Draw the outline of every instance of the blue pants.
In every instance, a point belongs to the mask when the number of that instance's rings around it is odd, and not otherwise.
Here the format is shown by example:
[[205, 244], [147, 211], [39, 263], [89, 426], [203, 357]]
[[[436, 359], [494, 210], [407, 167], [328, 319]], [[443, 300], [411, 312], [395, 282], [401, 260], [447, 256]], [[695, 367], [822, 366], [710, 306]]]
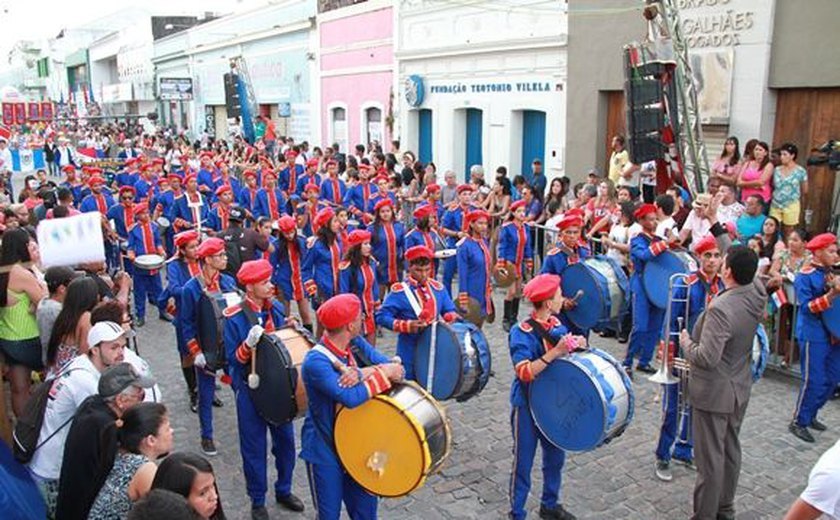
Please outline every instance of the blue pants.
[[202, 439], [213, 439], [212, 405], [215, 395], [215, 375], [195, 366], [197, 376], [198, 396], [198, 412]]
[[821, 407], [829, 400], [840, 380], [840, 345], [832, 345], [827, 342], [819, 342], [809, 341], [802, 339], [800, 343], [800, 360], [802, 379], [795, 412], [795, 420], [798, 425], [807, 427], [811, 425]]
[[632, 367], [634, 357], [639, 356], [639, 366], [649, 366], [653, 357], [655, 348], [661, 333], [664, 319], [664, 309], [659, 309], [649, 302], [644, 289], [632, 290], [632, 326], [626, 358], [623, 363], [627, 368]]
[[541, 434], [534, 423], [528, 407], [513, 407], [511, 414], [511, 422], [514, 444], [513, 448], [514, 462], [510, 479], [509, 494], [512, 518], [519, 520], [526, 518], [525, 506], [531, 485], [531, 472], [538, 442], [542, 449], [542, 460], [543, 488], [541, 500], [541, 505], [550, 508], [556, 507], [560, 499], [560, 492], [562, 480], [562, 471], [565, 459], [565, 452], [552, 444]]
[[452, 296], [452, 284], [457, 268], [457, 260], [455, 256], [444, 259], [443, 280], [443, 284], [445, 289], [451, 298]]
[[662, 385], [662, 422], [660, 428], [660, 436], [656, 451], [657, 460], [670, 461], [673, 447], [673, 457], [682, 460], [693, 460], [692, 452], [693, 444], [691, 436], [691, 407], [683, 418], [679, 427], [679, 438], [677, 435], [679, 418], [678, 413], [678, 405], [679, 383], [670, 385]]
[[276, 497], [284, 498], [290, 495], [292, 479], [295, 462], [295, 443], [293, 426], [291, 422], [278, 426], [269, 425], [256, 411], [247, 389], [243, 386], [236, 393], [236, 402], [240, 450], [242, 458], [248, 496], [254, 506], [264, 506], [267, 489], [267, 458], [266, 429], [270, 433], [277, 478], [274, 485]]
[[146, 302], [147, 300], [153, 305], [157, 306], [158, 302], [158, 298], [162, 290], [161, 278], [159, 272], [151, 275], [141, 270], [137, 269], [133, 276], [134, 285], [133, 283], [135, 310], [137, 318], [145, 318], [146, 312]]
[[373, 520], [377, 518], [378, 498], [363, 489], [340, 467], [306, 463], [307, 472], [312, 499], [316, 509], [318, 520], [339, 520], [341, 511], [341, 503], [344, 502], [349, 517], [353, 520]]

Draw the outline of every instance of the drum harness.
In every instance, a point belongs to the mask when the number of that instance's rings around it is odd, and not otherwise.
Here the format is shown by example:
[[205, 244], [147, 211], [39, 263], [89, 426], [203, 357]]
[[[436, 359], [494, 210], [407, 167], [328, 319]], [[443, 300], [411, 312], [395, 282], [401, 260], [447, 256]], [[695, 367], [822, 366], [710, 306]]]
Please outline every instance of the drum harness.
[[[432, 395], [433, 389], [434, 374], [437, 343], [437, 333], [438, 321], [437, 319], [431, 323], [431, 336], [426, 386], [426, 390]], [[422, 307], [409, 283], [405, 283], [405, 291], [404, 291], [408, 302], [418, 319], [419, 319], [422, 311]]]

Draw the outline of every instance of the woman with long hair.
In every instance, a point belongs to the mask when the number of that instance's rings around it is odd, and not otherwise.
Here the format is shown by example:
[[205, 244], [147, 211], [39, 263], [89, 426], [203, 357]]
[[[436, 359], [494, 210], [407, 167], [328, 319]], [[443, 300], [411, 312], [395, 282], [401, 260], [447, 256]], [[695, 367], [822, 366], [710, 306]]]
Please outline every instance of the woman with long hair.
[[[617, 216], [620, 211], [615, 196], [615, 190], [612, 184], [607, 178], [598, 182], [596, 196], [588, 201], [585, 207], [584, 220], [585, 225], [589, 224], [590, 230], [586, 235], [588, 239], [594, 237], [597, 234], [608, 234], [613, 223], [618, 220]], [[603, 252], [599, 246], [598, 253]]]
[[730, 136], [726, 140], [722, 151], [720, 155], [714, 162], [711, 169], [711, 178], [717, 178], [723, 184], [735, 187], [738, 179], [738, 168], [741, 157], [738, 138], [734, 136]]
[[491, 272], [493, 264], [488, 242], [486, 238], [490, 217], [486, 211], [479, 209], [466, 213], [465, 220], [469, 236], [459, 241], [456, 256], [458, 279], [458, 307], [466, 314], [469, 310], [471, 299], [477, 304], [479, 309], [476, 326], [480, 328], [488, 317], [495, 314], [492, 298], [492, 287]]
[[98, 286], [94, 279], [87, 277], [81, 277], [74, 280], [68, 285], [64, 302], [61, 310], [57, 317], [51, 333], [47, 348], [46, 363], [49, 373], [56, 374], [69, 362], [78, 355], [87, 353], [89, 347], [87, 343], [87, 334], [91, 327], [90, 312], [100, 301]]
[[168, 456], [160, 463], [152, 483], [152, 489], [161, 489], [171, 491], [184, 497], [193, 511], [203, 520], [225, 520], [225, 515], [223, 509], [213, 468], [210, 462], [202, 456], [194, 453], [186, 452], [178, 452]]
[[741, 200], [744, 201], [751, 195], [756, 194], [762, 198], [765, 206], [765, 212], [771, 200], [771, 183], [774, 169], [773, 165], [770, 161], [770, 149], [768, 144], [764, 142], [757, 142], [752, 151], [752, 158], [745, 163], [738, 176], [737, 185], [741, 190]]
[[[405, 236], [404, 247], [406, 251], [412, 247], [420, 245], [428, 248], [434, 251], [444, 244], [443, 240], [437, 230], [437, 224], [438, 220], [437, 211], [437, 206], [432, 204], [427, 204], [419, 207], [413, 212], [415, 227], [408, 231]], [[439, 261], [435, 260], [432, 265], [432, 271], [428, 276], [434, 280], [438, 271]]]
[[779, 156], [780, 160], [780, 165], [774, 169], [773, 178], [773, 191], [769, 214], [782, 222], [784, 234], [785, 236], [799, 224], [802, 202], [808, 194], [808, 176], [806, 170], [796, 163], [798, 149], [793, 143], [784, 143], [780, 148]]
[[275, 256], [276, 260], [274, 282], [285, 308], [289, 313], [292, 300], [296, 302], [303, 326], [312, 332], [312, 318], [310, 304], [306, 297], [301, 277], [303, 260], [307, 253], [306, 242], [304, 237], [298, 234], [295, 219], [285, 214], [276, 222], [280, 232], [275, 243], [276, 251]]
[[386, 198], [379, 201], [374, 208], [374, 220], [371, 230], [371, 243], [374, 257], [377, 261], [376, 277], [379, 285], [379, 297], [382, 298], [389, 287], [393, 284], [402, 280], [405, 228], [401, 222], [395, 222], [395, 212], [391, 200]]
[[792, 347], [793, 317], [796, 300], [793, 285], [796, 276], [804, 266], [810, 262], [811, 254], [805, 247], [808, 237], [804, 229], [794, 228], [787, 235], [787, 248], [776, 253], [772, 261], [769, 271], [768, 292], [774, 291], [780, 288], [784, 290], [787, 301], [779, 310], [779, 314], [776, 347], [776, 353], [782, 357], [783, 367], [793, 362], [792, 356], [794, 351]]
[[376, 329], [374, 318], [374, 313], [380, 302], [380, 292], [376, 274], [377, 261], [372, 257], [371, 233], [364, 230], [355, 230], [348, 235], [346, 252], [340, 266], [340, 292], [355, 294], [362, 302], [363, 331], [362, 332], [370, 344], [375, 345]]
[[530, 233], [525, 224], [526, 212], [524, 199], [511, 204], [510, 218], [501, 228], [499, 236], [498, 261], [495, 268], [513, 269], [515, 274], [514, 282], [508, 287], [504, 302], [504, 313], [503, 328], [507, 333], [518, 321], [518, 314], [521, 290], [525, 276], [533, 270], [533, 251]]
[[4, 233], [0, 247], [0, 350], [4, 363], [9, 366], [8, 377], [10, 381], [13, 413], [18, 417], [22, 413], [29, 394], [31, 381], [30, 373], [43, 369], [42, 350], [35, 312], [36, 305], [49, 294], [46, 287], [37, 275], [37, 268], [33, 263], [38, 257], [37, 244], [26, 230], [20, 228], [8, 230]]
[[[313, 301], [313, 307], [316, 311], [321, 303], [339, 293], [339, 266], [342, 255], [342, 247], [339, 237], [341, 225], [333, 209], [328, 207], [318, 212], [313, 221], [314, 226], [317, 230], [314, 239], [310, 238], [311, 243], [302, 265], [302, 275], [306, 292]], [[316, 333], [319, 338], [323, 330], [319, 322]]]
[[131, 508], [132, 504], [147, 494], [151, 488], [157, 468], [154, 461], [170, 452], [173, 446], [173, 432], [166, 407], [159, 403], [139, 403], [126, 411], [115, 423], [113, 427], [117, 429], [117, 436], [119, 449], [111, 470], [96, 498], [88, 516], [88, 520], [113, 519], [124, 519]]

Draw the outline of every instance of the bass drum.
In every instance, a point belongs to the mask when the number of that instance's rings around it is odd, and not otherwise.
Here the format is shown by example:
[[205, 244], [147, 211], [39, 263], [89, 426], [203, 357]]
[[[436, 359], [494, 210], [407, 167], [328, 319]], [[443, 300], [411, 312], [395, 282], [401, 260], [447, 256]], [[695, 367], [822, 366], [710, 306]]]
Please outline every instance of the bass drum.
[[626, 275], [616, 261], [600, 255], [569, 266], [564, 273], [561, 284], [564, 296], [573, 298], [579, 290], [582, 294], [575, 307], [564, 312], [570, 321], [580, 329], [585, 330], [617, 323], [627, 311], [626, 303], [629, 299], [629, 285]]
[[315, 344], [309, 332], [301, 327], [287, 326], [272, 333], [263, 335], [255, 351], [256, 359], [256, 371], [261, 382], [256, 389], [248, 388], [254, 407], [262, 418], [271, 425], [281, 425], [305, 415], [308, 403], [304, 385], [302, 380], [301, 365], [306, 354]]
[[334, 431], [335, 448], [344, 469], [361, 487], [370, 493], [382, 497], [402, 497], [421, 487], [428, 476], [439, 469], [448, 456], [451, 443], [451, 432], [444, 410], [435, 400], [416, 383], [406, 382], [395, 385], [389, 392], [375, 396], [360, 406], [352, 409], [341, 407], [336, 415]]
[[[835, 299], [829, 308], [822, 312], [822, 321], [826, 328], [833, 337], [840, 338], [840, 300]], [[836, 346], [831, 348], [837, 348]]]
[[[437, 400], [455, 399], [464, 401], [479, 393], [487, 384], [491, 370], [491, 355], [488, 342], [482, 331], [471, 322], [455, 322], [451, 324], [438, 322], [425, 329], [418, 340], [415, 352], [415, 370], [416, 380]], [[430, 364], [433, 349], [433, 360]]]
[[566, 357], [555, 360], [529, 385], [529, 402], [532, 416], [538, 428], [551, 443], [567, 451], [589, 451], [609, 442], [622, 434], [630, 423], [634, 413], [634, 394], [631, 383], [621, 366], [609, 353], [594, 348], [587, 351], [574, 353]]
[[651, 304], [660, 309], [666, 309], [669, 298], [668, 290], [671, 276], [678, 273], [690, 273], [698, 270], [698, 263], [692, 254], [684, 250], [666, 250], [647, 263], [642, 274], [642, 280], [645, 291]]
[[197, 329], [196, 334], [199, 345], [206, 358], [206, 369], [211, 372], [225, 368], [227, 364], [223, 335], [223, 326], [224, 322], [223, 311], [226, 307], [226, 301], [224, 295], [219, 292], [209, 292], [202, 286], [203, 290], [197, 306]]

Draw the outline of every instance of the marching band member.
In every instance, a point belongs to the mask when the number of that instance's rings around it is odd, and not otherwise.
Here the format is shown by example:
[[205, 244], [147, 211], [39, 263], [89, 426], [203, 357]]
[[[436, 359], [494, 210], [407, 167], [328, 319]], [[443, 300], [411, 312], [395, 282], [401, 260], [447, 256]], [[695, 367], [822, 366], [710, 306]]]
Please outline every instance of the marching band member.
[[439, 319], [448, 322], [456, 321], [460, 318], [451, 299], [439, 282], [429, 277], [434, 254], [432, 250], [423, 246], [414, 246], [406, 251], [405, 257], [408, 262], [408, 275], [405, 281], [393, 285], [376, 314], [376, 324], [398, 333], [396, 352], [404, 365], [407, 379], [414, 379], [414, 352], [421, 332], [430, 324]]
[[650, 364], [658, 338], [661, 332], [664, 319], [664, 310], [655, 306], [650, 302], [643, 284], [643, 274], [646, 264], [668, 248], [668, 243], [655, 235], [656, 224], [656, 205], [646, 203], [639, 206], [633, 214], [643, 230], [631, 240], [631, 258], [633, 269], [630, 284], [632, 303], [632, 328], [627, 353], [623, 364], [628, 374], [632, 379], [632, 366], [635, 356], [640, 357], [636, 369], [645, 373], [651, 374], [657, 372]]
[[[170, 181], [167, 175], [163, 175], [155, 181], [157, 185], [154, 190], [149, 192], [150, 197], [148, 201], [153, 220], [156, 221], [162, 216], [168, 219], [170, 214], [167, 208], [166, 211], [162, 202], [165, 197], [172, 197], [172, 191], [170, 188]], [[162, 231], [162, 238], [167, 255], [170, 256], [175, 253], [175, 248], [173, 240], [174, 234], [171, 226]]]
[[[713, 235], [709, 235], [695, 245], [695, 252], [700, 260], [700, 268], [686, 277], [685, 286], [679, 284], [673, 288], [671, 299], [671, 322], [669, 331], [678, 331], [684, 328], [692, 332], [696, 321], [713, 297], [724, 290], [724, 284], [719, 275], [723, 255]], [[671, 459], [693, 468], [693, 460], [691, 430], [691, 408], [680, 423], [679, 402], [680, 384], [662, 385], [662, 420], [656, 454], [656, 476], [662, 481], [672, 481], [670, 466]], [[674, 342], [666, 334], [667, 350], [662, 349], [672, 359], [679, 350]], [[687, 322], [681, 325], [681, 319], [687, 316]], [[683, 301], [688, 299], [688, 309]], [[687, 392], [687, 388], [682, 388], [682, 392]]]
[[215, 367], [207, 367], [207, 360], [204, 350], [216, 349], [217, 345], [200, 345], [198, 337], [198, 329], [208, 325], [198, 323], [198, 309], [201, 298], [214, 298], [220, 306], [224, 306], [223, 293], [236, 291], [236, 283], [233, 278], [223, 272], [227, 263], [224, 241], [216, 237], [203, 240], [197, 249], [197, 258], [202, 261], [201, 272], [186, 283], [182, 292], [179, 318], [182, 322], [184, 337], [187, 349], [193, 360], [197, 375], [198, 389], [198, 405], [201, 434], [201, 450], [209, 456], [217, 453], [213, 437], [212, 406], [222, 407], [222, 402], [215, 397]]
[[297, 183], [295, 191], [298, 195], [303, 196], [306, 190], [308, 185], [318, 186], [319, 191], [322, 180], [321, 175], [317, 173], [319, 165], [319, 160], [316, 158], [311, 158], [306, 163], [306, 168], [303, 174], [297, 179]]
[[374, 346], [376, 336], [375, 311], [380, 302], [380, 295], [379, 286], [376, 276], [376, 260], [372, 257], [371, 232], [364, 230], [353, 230], [348, 236], [346, 244], [347, 250], [340, 265], [340, 292], [358, 295], [362, 303], [362, 311], [363, 317], [361, 334]]
[[530, 238], [530, 230], [525, 227], [526, 212], [526, 201], [520, 200], [510, 205], [511, 219], [502, 225], [499, 238], [499, 242], [497, 268], [505, 268], [505, 262], [512, 264], [516, 274], [515, 282], [509, 286], [504, 302], [504, 314], [503, 327], [506, 332], [518, 321], [518, 313], [520, 300], [519, 296], [525, 275], [533, 270], [533, 250]]
[[308, 184], [305, 189], [305, 202], [297, 206], [296, 213], [299, 222], [298, 226], [306, 237], [310, 237], [317, 233], [318, 228], [315, 223], [318, 212], [330, 206], [320, 200], [320, 188], [314, 184]]
[[302, 275], [303, 271], [302, 266], [307, 251], [305, 238], [297, 233], [295, 218], [284, 214], [277, 222], [280, 235], [276, 242], [277, 254], [277, 263], [275, 267], [275, 282], [285, 309], [290, 310], [291, 301], [296, 301], [303, 326], [312, 332], [312, 316], [311, 308], [304, 289]]
[[[335, 453], [333, 435], [337, 405], [354, 408], [363, 404], [376, 395], [388, 391], [395, 382], [402, 381], [404, 374], [403, 366], [389, 360], [359, 336], [362, 329], [362, 303], [356, 295], [341, 294], [326, 301], [317, 311], [318, 322], [323, 325], [325, 331], [318, 344], [306, 354], [302, 367], [302, 375], [309, 403], [301, 434], [302, 440], [301, 457], [306, 463], [310, 489], [319, 520], [339, 520], [343, 501], [350, 519], [374, 520], [377, 516], [377, 498], [364, 490], [344, 471]], [[362, 355], [372, 362], [373, 366], [360, 368], [350, 349], [351, 340], [360, 350]]]
[[103, 219], [102, 226], [106, 259], [108, 266], [113, 269], [120, 267], [120, 254], [119, 245], [113, 242], [117, 238], [108, 221], [108, 215], [110, 208], [115, 205], [109, 190], [102, 190], [106, 180], [96, 174], [88, 179], [88, 185], [90, 193], [83, 198], [79, 206], [79, 210], [83, 213], [92, 212], [99, 212]]
[[344, 181], [338, 178], [337, 162], [331, 159], [326, 162], [327, 176], [321, 183], [320, 188], [324, 200], [336, 206], [340, 206], [344, 199], [347, 189]]
[[[562, 278], [567, 267], [580, 262], [593, 255], [590, 250], [581, 239], [581, 231], [583, 227], [583, 219], [576, 213], [567, 212], [556, 224], [560, 231], [558, 243], [547, 253], [541, 271], [542, 273], [555, 274]], [[564, 318], [564, 322], [572, 332], [588, 337], [589, 331], [579, 329], [568, 320]], [[575, 307], [576, 303], [573, 299], [567, 297], [564, 301], [564, 310], [569, 310]]]
[[257, 174], [255, 170], [251, 169], [247, 169], [243, 174], [245, 185], [239, 193], [238, 202], [239, 205], [248, 211], [249, 215], [253, 217], [257, 195], [257, 193], [260, 189], [257, 182]]
[[280, 172], [280, 188], [289, 196], [296, 193], [298, 179], [304, 175], [304, 166], [295, 163], [296, 155], [293, 151], [291, 154], [287, 155], [285, 163], [286, 165]]
[[344, 205], [349, 208], [350, 213], [358, 219], [360, 223], [365, 225], [369, 223], [372, 218], [369, 212], [371, 197], [378, 192], [377, 186], [371, 184], [370, 177], [372, 170], [369, 165], [361, 164], [358, 166], [359, 178], [359, 182], [354, 186], [348, 189], [344, 201]]
[[398, 207], [396, 194], [390, 188], [391, 182], [387, 175], [381, 174], [374, 178], [377, 189], [377, 191], [371, 196], [367, 210], [368, 213], [373, 213], [376, 204], [386, 198], [392, 201], [394, 209]]
[[[422, 245], [433, 251], [437, 249], [438, 244], [442, 244], [443, 240], [438, 233], [436, 228], [437, 218], [436, 206], [428, 204], [417, 207], [413, 213], [415, 225], [405, 236], [404, 247], [406, 250], [417, 245]], [[433, 263], [430, 278], [435, 279], [439, 262], [436, 258]]]
[[136, 191], [135, 201], [138, 202], [149, 201], [156, 195], [157, 185], [153, 172], [154, 168], [152, 164], [148, 164], [141, 167], [139, 179], [137, 181], [133, 186]]
[[206, 197], [211, 197], [214, 189], [216, 168], [213, 162], [213, 155], [209, 152], [202, 152], [199, 157], [200, 160], [200, 164], [197, 176], [198, 190]]
[[165, 187], [161, 185], [161, 190], [156, 198], [154, 202], [153, 211], [155, 218], [163, 216], [172, 221], [174, 216], [175, 201], [183, 195], [182, 186], [182, 179], [180, 175], [176, 174], [169, 174], [166, 178], [168, 182]]
[[[442, 217], [440, 231], [446, 237], [447, 243], [447, 248], [455, 249], [459, 240], [467, 236], [467, 224], [465, 216], [471, 209], [471, 199], [474, 189], [472, 185], [468, 184], [462, 184], [457, 187], [458, 205], [453, 208], [446, 211]], [[457, 267], [457, 258], [451, 257], [444, 260], [443, 285], [451, 298], [452, 293], [451, 286]]]
[[585, 346], [585, 338], [571, 335], [556, 316], [562, 308], [564, 299], [560, 287], [560, 277], [553, 274], [540, 274], [527, 283], [522, 294], [534, 305], [534, 310], [528, 319], [513, 326], [509, 335], [509, 347], [515, 374], [511, 390], [511, 423], [514, 445], [514, 463], [509, 485], [510, 518], [517, 520], [526, 518], [525, 506], [531, 485], [531, 472], [538, 442], [543, 452], [542, 462], [543, 486], [539, 516], [546, 519], [574, 520], [575, 516], [565, 510], [560, 501], [560, 495], [565, 452], [551, 443], [537, 428], [532, 418], [528, 402], [528, 386], [554, 360], [567, 354], [576, 348]]
[[181, 196], [175, 199], [173, 206], [171, 219], [173, 228], [178, 232], [188, 229], [196, 229], [201, 231], [201, 228], [208, 226], [209, 214], [209, 210], [207, 202], [202, 194], [198, 190], [197, 177], [193, 174], [189, 174], [184, 179], [185, 191]]
[[377, 203], [374, 209], [374, 221], [371, 231], [371, 244], [373, 248], [373, 255], [377, 262], [376, 276], [379, 287], [379, 298], [383, 297], [387, 288], [402, 280], [402, 272], [405, 230], [402, 222], [395, 222], [395, 212], [393, 204], [390, 199], [384, 198]]
[[[139, 255], [156, 254], [163, 258], [165, 254], [162, 244], [157, 224], [151, 223], [147, 201], [133, 205], [133, 216], [136, 221], [129, 230], [127, 241], [127, 255], [132, 264]], [[158, 270], [145, 270], [134, 267], [132, 275], [133, 281], [135, 311], [137, 319], [136, 326], [141, 328], [145, 323], [145, 309], [147, 298], [152, 305], [156, 305], [162, 290], [160, 274]]]
[[139, 173], [138, 168], [140, 159], [136, 157], [132, 157], [125, 160], [123, 170], [115, 176], [115, 180], [117, 187], [132, 186], [136, 183], [139, 178]]
[[240, 449], [248, 496], [251, 500], [251, 518], [258, 520], [270, 518], [265, 506], [265, 497], [267, 490], [267, 459], [266, 430], [270, 435], [277, 476], [274, 487], [276, 501], [288, 510], [299, 512], [304, 511], [304, 504], [291, 490], [293, 472], [295, 463], [295, 449], [294, 428], [292, 422], [277, 426], [269, 424], [257, 412], [248, 390], [247, 379], [252, 358], [263, 334], [273, 332], [285, 323], [284, 309], [281, 303], [273, 298], [274, 288], [271, 282], [273, 267], [267, 260], [251, 260], [243, 263], [237, 274], [237, 280], [245, 289], [245, 296], [242, 302], [225, 309], [224, 338], [226, 353], [230, 368], [231, 384], [235, 394]]
[[234, 198], [233, 190], [230, 184], [222, 184], [214, 191], [217, 201], [213, 206], [210, 212], [208, 222], [209, 226], [216, 232], [221, 232], [229, 227], [229, 222], [230, 212]]
[[[120, 186], [118, 194], [119, 202], [108, 208], [107, 214], [107, 218], [113, 227], [118, 243], [118, 255], [125, 253], [124, 249], [126, 241], [128, 240], [128, 231], [134, 224], [134, 214], [133, 209], [136, 192], [135, 187], [128, 185]], [[130, 262], [123, 266], [129, 275], [133, 274], [133, 266]]]
[[271, 170], [266, 170], [263, 174], [264, 187], [258, 191], [254, 207], [254, 217], [268, 217], [272, 222], [278, 220], [282, 214], [286, 213], [286, 209], [287, 201], [282, 191], [277, 185], [277, 175]]
[[198, 261], [197, 252], [199, 244], [199, 233], [193, 229], [175, 235], [174, 244], [177, 249], [177, 255], [167, 261], [166, 274], [167, 285], [161, 296], [166, 302], [167, 312], [174, 317], [173, 324], [175, 328], [177, 349], [180, 356], [182, 373], [186, 383], [190, 400], [190, 407], [193, 412], [197, 412], [197, 393], [196, 372], [193, 366], [193, 358], [188, 351], [184, 333], [181, 299], [184, 287], [188, 281], [201, 272], [201, 268]]
[[313, 223], [317, 229], [315, 241], [310, 245], [305, 257], [302, 268], [304, 284], [307, 294], [313, 299], [315, 309], [322, 302], [338, 293], [339, 289], [339, 266], [342, 255], [341, 245], [339, 240], [340, 224], [332, 208], [327, 207], [318, 212]]
[[458, 298], [459, 307], [466, 313], [470, 299], [474, 299], [478, 302], [480, 309], [480, 328], [486, 318], [495, 313], [492, 297], [492, 284], [491, 275], [492, 257], [486, 236], [490, 218], [489, 213], [483, 210], [475, 210], [468, 213], [465, 218], [466, 224], [469, 231], [469, 236], [461, 241], [456, 254], [457, 260], [459, 293]]
[[821, 314], [833, 305], [840, 305], [836, 300], [840, 294], [840, 277], [832, 273], [830, 268], [838, 262], [837, 237], [831, 233], [823, 233], [810, 240], [805, 246], [812, 254], [811, 262], [797, 274], [794, 284], [799, 310], [795, 334], [799, 343], [802, 380], [793, 419], [788, 429], [797, 437], [806, 442], [814, 442], [814, 438], [808, 428], [823, 432], [827, 427], [817, 419], [818, 412], [833, 394], [840, 380], [840, 339], [833, 337], [822, 320]]
[[236, 201], [240, 192], [242, 191], [242, 183], [236, 178], [231, 176], [229, 167], [227, 163], [223, 161], [219, 161], [217, 164], [219, 175], [214, 182], [213, 187], [214, 192], [217, 192], [221, 186], [230, 186], [233, 195], [232, 202]]
[[82, 200], [82, 190], [84, 186], [84, 183], [76, 177], [76, 166], [69, 164], [62, 167], [62, 172], [66, 175], [65, 181], [60, 184], [60, 186], [68, 187], [73, 195], [74, 206], [78, 208]]

